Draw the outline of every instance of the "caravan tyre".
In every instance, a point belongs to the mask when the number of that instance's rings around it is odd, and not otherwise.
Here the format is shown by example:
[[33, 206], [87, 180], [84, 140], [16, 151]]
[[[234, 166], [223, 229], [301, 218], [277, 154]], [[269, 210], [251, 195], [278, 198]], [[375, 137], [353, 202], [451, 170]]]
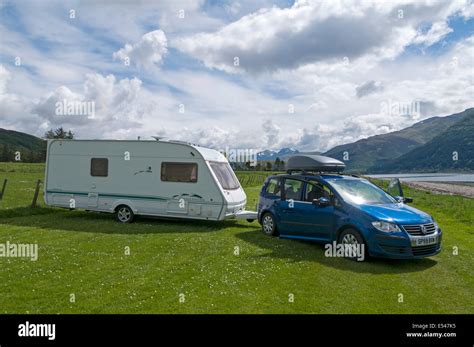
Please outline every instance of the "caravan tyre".
[[129, 206], [123, 205], [121, 205], [116, 208], [116, 211], [115, 216], [117, 221], [121, 223], [130, 223], [132, 222], [134, 218], [134, 214], [132, 210]]

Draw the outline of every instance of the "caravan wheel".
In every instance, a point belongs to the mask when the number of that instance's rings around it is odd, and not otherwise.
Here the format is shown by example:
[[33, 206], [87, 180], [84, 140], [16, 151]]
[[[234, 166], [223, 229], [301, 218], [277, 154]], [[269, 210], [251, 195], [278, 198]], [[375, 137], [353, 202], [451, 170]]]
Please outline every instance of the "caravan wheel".
[[132, 222], [134, 218], [134, 214], [131, 208], [125, 205], [120, 205], [122, 206], [117, 207], [115, 217], [116, 215], [116, 220], [121, 223], [130, 223]]

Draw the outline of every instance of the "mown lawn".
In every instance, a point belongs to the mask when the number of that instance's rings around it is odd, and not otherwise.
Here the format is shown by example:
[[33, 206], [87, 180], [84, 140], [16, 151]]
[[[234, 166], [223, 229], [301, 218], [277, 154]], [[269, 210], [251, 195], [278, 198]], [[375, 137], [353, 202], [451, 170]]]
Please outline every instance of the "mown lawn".
[[[33, 210], [29, 208], [36, 180], [43, 177], [44, 165], [0, 163], [0, 184], [6, 176], [9, 180], [5, 197], [0, 203], [0, 243], [39, 243], [39, 257], [36, 262], [21, 258], [0, 258], [0, 313], [474, 313], [474, 284], [473, 275], [474, 239], [473, 220], [474, 200], [455, 196], [434, 195], [406, 188], [415, 201], [413, 205], [433, 215], [444, 230], [443, 252], [436, 257], [413, 261], [372, 260], [365, 263], [325, 257], [323, 245], [265, 237], [256, 223], [228, 221], [224, 222], [174, 221], [140, 218], [132, 225], [119, 225], [110, 215], [48, 208], [44, 206], [41, 194], [39, 200], [41, 207]], [[250, 208], [254, 208], [260, 185], [246, 187]], [[457, 247], [459, 255], [453, 255], [453, 247]], [[70, 302], [71, 294], [75, 295], [75, 303]], [[403, 302], [399, 303], [399, 294], [403, 294]], [[130, 255], [125, 254], [129, 246]]]

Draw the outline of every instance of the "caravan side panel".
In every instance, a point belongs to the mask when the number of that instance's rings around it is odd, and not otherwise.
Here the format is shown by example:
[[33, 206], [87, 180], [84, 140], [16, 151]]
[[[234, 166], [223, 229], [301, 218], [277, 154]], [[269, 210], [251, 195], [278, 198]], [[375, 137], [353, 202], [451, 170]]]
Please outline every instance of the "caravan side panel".
[[[54, 140], [48, 144], [48, 151], [45, 190], [45, 202], [49, 205], [70, 208], [78, 208], [97, 211], [112, 212], [121, 204], [129, 205], [136, 214], [199, 219], [222, 219], [225, 215], [225, 201], [222, 193], [204, 160], [199, 153], [190, 146], [180, 144], [151, 141], [122, 141]], [[195, 163], [198, 167], [198, 182], [167, 182], [161, 180], [161, 166], [163, 162]]]

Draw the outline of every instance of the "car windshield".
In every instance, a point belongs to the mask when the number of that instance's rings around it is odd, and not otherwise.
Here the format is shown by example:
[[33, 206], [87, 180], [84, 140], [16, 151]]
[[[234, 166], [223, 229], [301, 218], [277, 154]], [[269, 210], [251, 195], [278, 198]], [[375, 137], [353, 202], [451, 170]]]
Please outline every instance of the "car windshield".
[[397, 202], [395, 199], [378, 187], [366, 180], [360, 179], [338, 179], [329, 181], [330, 185], [340, 194], [343, 199], [358, 204], [391, 204]]
[[228, 163], [218, 162], [211, 162], [210, 165], [212, 169], [223, 189], [231, 190], [232, 189], [236, 189], [240, 187], [239, 182], [232, 169]]

